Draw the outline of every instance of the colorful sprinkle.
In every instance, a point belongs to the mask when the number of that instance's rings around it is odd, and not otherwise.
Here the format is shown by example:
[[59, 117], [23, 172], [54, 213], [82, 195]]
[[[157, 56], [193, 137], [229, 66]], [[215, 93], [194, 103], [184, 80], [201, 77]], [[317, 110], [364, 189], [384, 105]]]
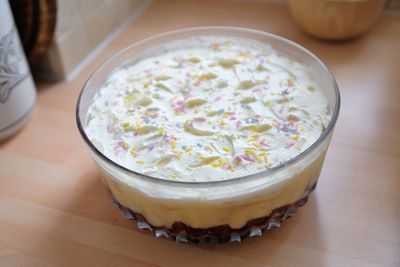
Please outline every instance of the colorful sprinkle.
[[226, 152], [230, 152], [230, 149], [227, 147], [222, 147], [222, 151], [223, 150]]
[[172, 140], [171, 143], [172, 150], [173, 149], [177, 148], [176, 147], [176, 140]]
[[135, 155], [137, 151], [137, 149], [135, 148], [131, 148], [130, 153], [130, 154]]
[[178, 152], [177, 157], [178, 161], [179, 159], [180, 161], [183, 156], [183, 153], [182, 152]]

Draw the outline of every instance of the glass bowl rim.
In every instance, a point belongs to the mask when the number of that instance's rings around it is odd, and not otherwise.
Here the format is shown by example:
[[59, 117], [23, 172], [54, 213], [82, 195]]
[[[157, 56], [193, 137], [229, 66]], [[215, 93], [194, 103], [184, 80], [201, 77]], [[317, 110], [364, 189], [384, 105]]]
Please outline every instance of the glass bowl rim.
[[[148, 182], [153, 182], [167, 185], [186, 186], [205, 186], [209, 185], [212, 186], [256, 179], [261, 176], [265, 177], [294, 164], [312, 152], [324, 141], [325, 141], [333, 130], [339, 114], [340, 106], [340, 92], [336, 81], [332, 73], [323, 61], [310, 51], [299, 44], [288, 39], [275, 34], [254, 29], [241, 27], [221, 26], [208, 26], [204, 27], [192, 27], [159, 33], [133, 43], [119, 50], [105, 60], [90, 76], [84, 84], [79, 95], [76, 106], [76, 121], [78, 129], [82, 137], [91, 150], [103, 160], [117, 169], [127, 175], [133, 175], [137, 178], [144, 179]], [[236, 32], [245, 32], [249, 34], [260, 35], [286, 43], [296, 49], [300, 50], [315, 61], [328, 75], [333, 85], [335, 93], [335, 105], [333, 114], [327, 127], [323, 133], [305, 150], [296, 156], [272, 168], [247, 175], [221, 180], [200, 182], [167, 180], [162, 178], [146, 175], [127, 168], [110, 159], [100, 151], [97, 148], [90, 140], [86, 134], [83, 124], [79, 116], [81, 100], [83, 94], [86, 88], [101, 70], [118, 56], [133, 48], [140, 46], [152, 41], [165, 37], [193, 32], [202, 32], [205, 31], [210, 31], [210, 35], [215, 34], [223, 36], [223, 31]], [[202, 36], [198, 35], [193, 34], [193, 36]], [[149, 48], [155, 47], [151, 45]]]

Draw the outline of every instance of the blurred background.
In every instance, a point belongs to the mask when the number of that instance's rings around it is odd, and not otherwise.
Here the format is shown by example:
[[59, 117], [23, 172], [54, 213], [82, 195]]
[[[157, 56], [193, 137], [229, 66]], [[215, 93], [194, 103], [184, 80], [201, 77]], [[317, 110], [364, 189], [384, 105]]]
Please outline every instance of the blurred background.
[[[91, 55], [100, 51], [128, 22], [141, 16], [153, 4], [160, 9], [151, 22], [151, 28], [157, 27], [157, 23], [160, 29], [173, 27], [166, 27], [180, 16], [181, 22], [179, 28], [187, 26], [212, 25], [229, 25], [261, 28], [261, 30], [272, 30], [270, 24], [272, 20], [283, 21], [281, 27], [294, 27], [287, 20], [292, 20], [305, 32], [319, 38], [331, 40], [341, 40], [355, 37], [369, 30], [382, 12], [393, 14], [400, 13], [400, 1], [391, 0], [275, 0], [186, 1], [166, 0], [162, 1], [136, 0], [12, 0], [10, 3], [24, 49], [35, 77], [46, 80], [57, 81], [65, 79], [79, 69], [80, 64], [90, 61]], [[258, 12], [251, 16], [251, 6], [261, 10], [265, 8], [265, 16]], [[268, 3], [281, 6], [278, 7], [264, 6]], [[270, 9], [280, 9], [278, 11], [269, 13]], [[291, 18], [288, 14], [284, 9], [290, 10]], [[287, 29], [282, 34], [291, 30]]]

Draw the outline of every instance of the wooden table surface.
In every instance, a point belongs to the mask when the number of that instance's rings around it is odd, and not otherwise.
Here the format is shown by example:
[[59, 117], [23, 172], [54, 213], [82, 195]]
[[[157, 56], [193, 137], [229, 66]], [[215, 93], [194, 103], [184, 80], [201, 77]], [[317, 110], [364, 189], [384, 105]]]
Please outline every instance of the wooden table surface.
[[[358, 39], [346, 42], [334, 43], [319, 41], [307, 36], [296, 27], [284, 5], [267, 4], [260, 1], [228, 1], [182, 1], [156, 1], [138, 20], [134, 21], [73, 81], [54, 84], [39, 84], [38, 101], [29, 125], [16, 136], [0, 145], [0, 266], [273, 266], [400, 266], [400, 16], [382, 16], [370, 32]], [[148, 233], [137, 230], [134, 224], [123, 219], [119, 211], [113, 207], [99, 179], [98, 174], [75, 124], [75, 103], [84, 81], [110, 55], [131, 43], [156, 33], [179, 28], [201, 25], [225, 25], [250, 27], [282, 35], [301, 44], [315, 53], [330, 67], [337, 79], [342, 95], [342, 107], [336, 129], [316, 191], [297, 216], [285, 222], [281, 228], [269, 232], [261, 238], [253, 238], [241, 243], [232, 243], [219, 246], [199, 246], [177, 243], [163, 239], [157, 239]]]

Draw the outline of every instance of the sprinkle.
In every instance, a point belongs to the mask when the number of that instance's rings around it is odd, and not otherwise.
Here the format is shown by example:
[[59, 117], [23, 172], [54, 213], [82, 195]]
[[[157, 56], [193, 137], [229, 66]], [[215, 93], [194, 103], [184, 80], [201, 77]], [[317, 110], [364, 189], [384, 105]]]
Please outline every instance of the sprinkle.
[[178, 102], [177, 100], [177, 102], [173, 104], [173, 108], [176, 114], [177, 113], [184, 113], [185, 111], [185, 106], [184, 102], [179, 100]]
[[255, 123], [259, 122], [259, 120], [255, 118], [248, 118], [244, 120], [246, 121], [245, 122], [249, 124], [251, 123]]
[[261, 153], [259, 153], [258, 156], [263, 157], [267, 154], [264, 152]]
[[136, 160], [136, 163], [139, 164], [143, 164], [146, 162], [142, 160]]
[[136, 148], [131, 148], [130, 152], [132, 155], [136, 154], [137, 150]]
[[176, 142], [177, 141], [173, 140], [172, 139], [171, 144], [172, 149], [175, 149], [176, 147]]
[[250, 157], [246, 155], [242, 155], [241, 157], [245, 160], [253, 163], [256, 161]]
[[211, 165], [213, 168], [217, 168], [220, 167], [220, 163], [218, 162], [216, 162]]
[[253, 146], [258, 148], [259, 146], [260, 148], [260, 144], [259, 144], [255, 142], [252, 143]]
[[270, 162], [266, 164], [268, 165], [267, 166], [270, 168], [274, 165]]
[[259, 138], [258, 137], [261, 135], [259, 134], [253, 134], [249, 136], [251, 137], [247, 140], [249, 141], [250, 141], [250, 142], [255, 140]]
[[299, 139], [299, 135], [295, 135], [295, 136], [291, 138], [296, 141]]
[[198, 76], [198, 79], [201, 80], [212, 80], [218, 77], [216, 74], [210, 72], [210, 73], [205, 74]]
[[179, 176], [175, 174], [173, 174], [172, 176], [171, 174], [171, 179], [176, 180], [180, 179], [179, 178]]
[[121, 144], [120, 144], [123, 149], [126, 150], [129, 148], [129, 144], [128, 144], [125, 142], [121, 142]]
[[122, 126], [126, 128], [130, 126], [132, 124], [129, 122], [125, 122], [121, 124], [123, 125]]
[[222, 149], [226, 152], [230, 152], [230, 149], [227, 147], [223, 147]]
[[292, 142], [290, 142], [286, 144], [285, 148], [289, 149], [290, 148], [296, 144]]
[[249, 154], [253, 154], [254, 153], [254, 149], [245, 149], [244, 151]]
[[189, 152], [193, 149], [190, 147], [188, 148], [187, 149], [186, 147], [185, 152]]
[[228, 160], [224, 158], [219, 158], [218, 161], [221, 167], [223, 166], [227, 166], [228, 164]]
[[206, 118], [202, 117], [197, 117], [193, 119], [194, 121], [199, 122], [205, 122], [206, 120]]
[[241, 124], [242, 123], [238, 120], [236, 123], [236, 128], [240, 128]]
[[242, 160], [240, 156], [238, 155], [234, 157], [234, 159], [236, 163], [236, 164], [240, 164]]
[[179, 159], [180, 161], [183, 156], [183, 153], [182, 152], [178, 152], [177, 157], [178, 161]]
[[215, 102], [219, 102], [217, 101], [221, 100], [221, 96], [219, 96], [215, 98], [214, 101]]
[[213, 151], [213, 148], [211, 146], [207, 146], [204, 148], [206, 151], [211, 151], [209, 152]]
[[160, 127], [159, 129], [159, 133], [160, 135], [164, 135], [164, 132], [165, 128], [164, 127]]
[[108, 126], [107, 124], [107, 132], [110, 133], [114, 133], [115, 131], [114, 127], [113, 126], [109, 124]]
[[287, 116], [287, 119], [290, 121], [297, 122], [301, 119], [295, 115], [291, 114]]
[[292, 79], [288, 79], [287, 83], [288, 87], [293, 87], [294, 85], [294, 83]]

